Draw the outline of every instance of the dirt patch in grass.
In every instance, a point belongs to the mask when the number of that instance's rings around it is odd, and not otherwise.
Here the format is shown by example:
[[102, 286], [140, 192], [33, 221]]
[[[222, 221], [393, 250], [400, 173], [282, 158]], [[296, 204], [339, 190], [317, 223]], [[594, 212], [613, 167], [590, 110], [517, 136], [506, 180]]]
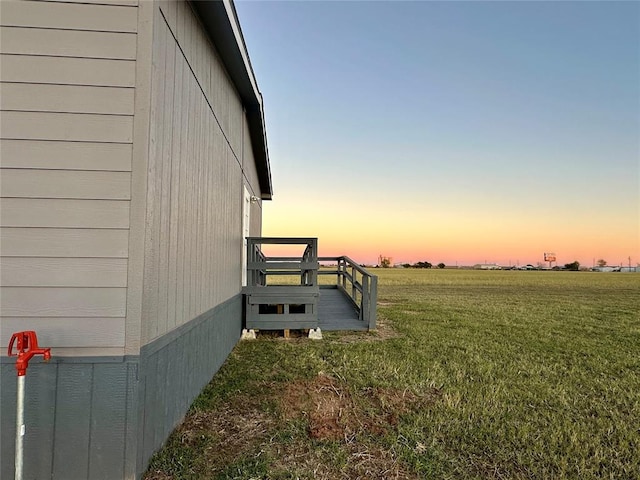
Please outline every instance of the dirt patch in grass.
[[[371, 478], [414, 479], [420, 478], [407, 470], [405, 465], [397, 459], [393, 451], [380, 447], [381, 438], [396, 435], [400, 418], [403, 414], [422, 408], [437, 401], [442, 393], [434, 388], [422, 396], [408, 390], [374, 387], [351, 392], [345, 383], [322, 372], [313, 379], [293, 382], [287, 385], [280, 398], [283, 421], [305, 420], [307, 424], [307, 440], [301, 438], [289, 445], [278, 445], [275, 471], [290, 471], [295, 470], [310, 473], [308, 478], [321, 479], [367, 479]], [[333, 460], [327, 461], [326, 455], [318, 445], [326, 445], [332, 448]]]
[[349, 444], [357, 437], [384, 436], [394, 431], [397, 427], [400, 415], [413, 411], [435, 401], [442, 395], [436, 388], [421, 397], [410, 391], [377, 387], [364, 389], [352, 394], [344, 383], [325, 374], [320, 374], [313, 379], [293, 382], [287, 386], [280, 400], [284, 419], [303, 418], [307, 420], [309, 437], [318, 440], [342, 441]]
[[[269, 469], [277, 479], [279, 474], [319, 480], [387, 478], [392, 479], [417, 479], [396, 456], [394, 451], [381, 446], [381, 440], [387, 436], [394, 437], [402, 414], [422, 408], [440, 398], [437, 390], [420, 396], [410, 391], [376, 387], [366, 388], [351, 392], [346, 383], [323, 373], [311, 379], [302, 379], [285, 384], [277, 383], [264, 383], [262, 394], [252, 397], [237, 397], [210, 410], [190, 412], [171, 437], [172, 450], [178, 454], [185, 450], [194, 452], [187, 470], [204, 478], [219, 475], [240, 458], [256, 458], [262, 454], [268, 459]], [[157, 464], [147, 471], [146, 480], [166, 480], [182, 477], [179, 473], [172, 475], [171, 468]], [[305, 425], [307, 429], [293, 429], [285, 441], [278, 433], [295, 424]], [[265, 401], [274, 402], [275, 410], [264, 411]]]
[[297, 418], [307, 418], [309, 425], [309, 436], [314, 439], [333, 440], [340, 440], [351, 433], [354, 420], [353, 415], [353, 402], [348, 391], [334, 379], [321, 373], [315, 379], [298, 381], [287, 385], [280, 401], [284, 419], [289, 420]]
[[[302, 379], [284, 384], [265, 382], [259, 395], [236, 397], [209, 410], [195, 410], [190, 412], [182, 423], [174, 432], [166, 448], [174, 452], [173, 458], [181, 456], [181, 452], [193, 452], [187, 468], [189, 472], [205, 477], [217, 476], [240, 458], [255, 458], [264, 454], [273, 473], [294, 474], [299, 478], [328, 479], [385, 478], [406, 479], [419, 478], [409, 472], [392, 450], [388, 450], [379, 445], [382, 438], [395, 436], [401, 416], [435, 402], [441, 396], [438, 390], [419, 395], [407, 390], [376, 387], [365, 388], [352, 392], [346, 383], [321, 372], [313, 379]], [[168, 465], [153, 464], [145, 476], [145, 480], [166, 480], [182, 477], [178, 473], [171, 475], [173, 468]], [[279, 440], [279, 432], [296, 423], [307, 426], [295, 433], [286, 441]], [[266, 403], [274, 404], [276, 410], [264, 409]]]

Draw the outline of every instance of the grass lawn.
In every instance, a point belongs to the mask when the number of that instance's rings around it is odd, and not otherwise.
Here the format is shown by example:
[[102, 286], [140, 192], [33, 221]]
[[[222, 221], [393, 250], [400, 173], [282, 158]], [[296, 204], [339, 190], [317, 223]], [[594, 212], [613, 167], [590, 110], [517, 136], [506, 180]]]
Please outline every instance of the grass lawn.
[[196, 400], [182, 425], [171, 435], [164, 449], [153, 457], [145, 479], [237, 479], [474, 478], [589, 478], [640, 479], [640, 275], [619, 273], [375, 269], [379, 277], [378, 331], [364, 334], [325, 333], [322, 341], [264, 336], [239, 343], [219, 373]]

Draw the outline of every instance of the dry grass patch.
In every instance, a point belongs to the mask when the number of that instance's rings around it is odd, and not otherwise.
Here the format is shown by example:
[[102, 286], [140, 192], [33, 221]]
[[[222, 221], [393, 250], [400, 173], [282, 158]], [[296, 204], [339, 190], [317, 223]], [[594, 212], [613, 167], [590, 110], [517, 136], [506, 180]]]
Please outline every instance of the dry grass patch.
[[310, 438], [325, 440], [341, 440], [351, 434], [354, 413], [353, 402], [348, 391], [334, 379], [324, 374], [319, 374], [315, 379], [297, 381], [287, 385], [283, 394], [280, 399], [282, 412], [285, 420], [290, 420], [298, 418], [303, 418], [307, 420], [309, 425], [308, 429]]
[[[405, 464], [390, 451], [371, 444], [352, 443], [339, 446], [336, 450], [324, 451], [316, 445], [300, 442], [292, 444], [277, 446], [277, 460], [270, 466], [276, 477], [281, 472], [296, 476], [287, 478], [322, 480], [360, 480], [369, 479], [417, 480], [421, 477], [409, 471]], [[336, 461], [337, 456], [342, 458], [340, 464]]]
[[[376, 387], [365, 388], [352, 392], [345, 382], [321, 372], [312, 379], [300, 379], [286, 383], [261, 381], [258, 388], [261, 393], [250, 397], [233, 396], [213, 409], [191, 411], [173, 434], [167, 446], [175, 452], [186, 451], [195, 454], [187, 461], [189, 474], [171, 474], [170, 470], [152, 466], [145, 476], [145, 480], [166, 480], [180, 478], [242, 478], [242, 474], [229, 476], [229, 467], [242, 459], [259, 459], [267, 464], [274, 478], [303, 478], [324, 480], [385, 478], [394, 479], [417, 479], [392, 449], [384, 448], [380, 443], [385, 437], [393, 438], [397, 437], [400, 418], [403, 414], [414, 412], [438, 401], [442, 394], [436, 388], [422, 396], [407, 390]], [[276, 409], [265, 409], [264, 404], [273, 404]], [[283, 432], [287, 432], [288, 440], [283, 440]]]
[[240, 457], [251, 454], [262, 444], [267, 442], [275, 424], [273, 417], [261, 410], [259, 403], [255, 397], [246, 398], [238, 397], [232, 402], [224, 403], [211, 410], [191, 410], [169, 439], [167, 447], [177, 452], [191, 452], [195, 454], [188, 460], [190, 475], [173, 475], [161, 468], [150, 469], [144, 479], [149, 480], [166, 480], [178, 478], [210, 478], [220, 474], [228, 464], [232, 464]]
[[441, 391], [434, 388], [425, 395], [418, 395], [410, 391], [378, 387], [362, 389], [355, 394], [351, 393], [345, 383], [323, 373], [312, 379], [293, 382], [287, 386], [280, 400], [284, 418], [288, 420], [298, 418], [307, 419], [309, 437], [316, 440], [341, 441], [348, 444], [354, 442], [357, 438], [378, 437], [392, 433], [398, 425], [399, 416], [419, 409], [433, 403], [441, 397]]
[[[315, 479], [368, 479], [372, 478], [411, 479], [420, 478], [410, 472], [391, 450], [383, 448], [376, 443], [382, 437], [396, 435], [400, 416], [426, 406], [438, 400], [442, 394], [436, 388], [424, 395], [418, 395], [410, 391], [375, 387], [351, 393], [346, 383], [320, 372], [314, 379], [296, 381], [288, 384], [280, 398], [283, 420], [290, 422], [302, 420], [307, 423], [306, 433], [312, 444], [302, 438], [291, 444], [278, 446], [275, 453], [278, 459], [274, 468], [279, 471], [290, 471], [305, 472]], [[323, 444], [330, 445], [333, 450], [334, 460], [328, 460], [318, 446]], [[336, 462], [334, 458], [342, 458], [341, 462]]]
[[203, 451], [207, 458], [223, 463], [233, 461], [237, 456], [250, 451], [267, 437], [274, 423], [273, 419], [265, 413], [259, 411], [255, 406], [243, 407], [240, 400], [233, 405], [227, 404], [222, 405], [219, 409], [207, 411], [197, 411], [190, 414], [180, 427], [179, 434], [181, 443], [191, 445], [199, 441], [202, 435], [211, 435], [220, 439], [220, 442], [211, 442]]

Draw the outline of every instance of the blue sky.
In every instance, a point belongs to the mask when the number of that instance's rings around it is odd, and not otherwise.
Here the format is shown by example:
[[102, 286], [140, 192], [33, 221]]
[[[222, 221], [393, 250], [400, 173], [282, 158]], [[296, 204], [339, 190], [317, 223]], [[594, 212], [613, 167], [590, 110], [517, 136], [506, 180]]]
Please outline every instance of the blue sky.
[[[345, 253], [370, 263], [381, 253], [403, 262], [421, 260], [469, 263], [481, 261], [536, 263], [544, 251], [557, 250], [559, 263], [577, 260], [590, 265], [594, 256], [618, 264], [617, 257], [639, 261], [640, 109], [640, 2], [427, 2], [257, 1], [237, 0], [236, 6], [253, 66], [264, 101], [275, 194], [272, 202], [265, 204], [264, 234], [318, 236], [323, 254]], [[358, 243], [349, 238], [354, 228], [360, 234]], [[294, 220], [306, 212], [314, 218]]]

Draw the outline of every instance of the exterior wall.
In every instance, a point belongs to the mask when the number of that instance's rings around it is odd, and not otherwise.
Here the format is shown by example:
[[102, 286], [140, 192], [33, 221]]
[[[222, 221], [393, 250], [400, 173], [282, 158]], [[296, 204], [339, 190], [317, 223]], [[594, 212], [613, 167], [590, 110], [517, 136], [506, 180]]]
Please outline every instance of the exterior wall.
[[[49, 478], [65, 480], [108, 479], [113, 480], [140, 478], [151, 456], [163, 443], [171, 431], [181, 420], [194, 399], [223, 363], [239, 338], [242, 327], [242, 296], [236, 295], [171, 332], [144, 346], [139, 356], [91, 357], [53, 357], [50, 363], [44, 364], [38, 358], [31, 361], [27, 376], [26, 415], [26, 447], [25, 478]], [[14, 360], [3, 356], [1, 360], [0, 389], [2, 396], [2, 413], [0, 419], [2, 455], [0, 465], [0, 478], [13, 478], [14, 463], [16, 378]]]
[[43, 345], [54, 347], [57, 355], [122, 355], [125, 341], [129, 219], [137, 16], [137, 2], [121, 1], [113, 5], [99, 5], [25, 1], [3, 1], [1, 7], [0, 107], [1, 111], [1, 240], [0, 261], [2, 290], [0, 343], [5, 346], [12, 331], [35, 329]]
[[140, 415], [138, 445], [138, 474], [143, 472], [151, 456], [164, 442], [172, 430], [181, 420], [195, 398], [223, 363], [239, 338], [242, 326], [242, 295], [236, 295], [190, 322], [146, 345], [142, 349], [140, 359], [140, 402], [145, 412]]
[[[241, 100], [221, 61], [190, 4], [180, 1], [159, 2], [154, 8], [153, 65], [151, 76], [151, 104], [147, 184], [141, 331], [138, 458], [138, 473], [143, 471], [149, 458], [184, 415], [193, 400], [222, 364], [240, 336], [242, 325], [241, 277], [243, 184], [258, 197], [261, 193]], [[260, 203], [252, 206], [252, 234], [259, 234], [261, 226]]]
[[[26, 429], [24, 479], [41, 479], [48, 478], [66, 480], [113, 479], [133, 478], [136, 460], [136, 443], [137, 419], [136, 414], [138, 362], [136, 358], [110, 357], [53, 357], [50, 363], [44, 364], [37, 359], [31, 360], [26, 380], [25, 415]], [[0, 478], [10, 479], [14, 477], [16, 390], [16, 373], [13, 359], [3, 358], [1, 364], [2, 413], [0, 420], [2, 455], [0, 465]], [[103, 412], [97, 416], [91, 412]]]
[[[239, 338], [242, 327], [241, 277], [243, 185], [247, 185], [252, 194], [260, 195], [255, 163], [245, 127], [244, 112], [239, 96], [190, 5], [179, 0], [159, 3], [154, 11], [153, 64], [151, 96], [151, 114], [146, 209], [145, 258], [140, 359], [140, 381], [139, 472], [143, 470], [150, 457], [184, 415], [193, 400], [222, 364]], [[252, 233], [259, 234], [261, 226], [261, 208], [252, 204]]]
[[[45, 366], [34, 359], [27, 378], [27, 478], [139, 478], [149, 459], [223, 362], [239, 338], [242, 325], [241, 274], [243, 185], [259, 199], [261, 193], [242, 100], [190, 4], [180, 1], [88, 0], [59, 2], [1, 1], [1, 10], [2, 209], [1, 268], [2, 291], [0, 340], [5, 346], [12, 331], [36, 329], [41, 344], [53, 348], [53, 360]], [[12, 476], [15, 427], [15, 360], [1, 357], [2, 433], [0, 477]], [[261, 203], [251, 203], [251, 235], [261, 234]]]
[[[53, 359], [48, 365], [33, 360], [27, 374], [25, 478], [94, 479], [134, 478], [136, 455], [138, 357], [124, 357], [128, 276], [129, 237], [138, 15], [137, 1], [122, 0], [78, 3], [21, 1], [9, 1], [0, 4], [0, 73], [1, 169], [0, 257], [1, 313], [0, 343], [7, 346], [11, 333], [28, 329], [37, 330], [41, 344], [53, 348]], [[0, 478], [13, 478], [16, 381], [15, 360], [2, 357], [1, 362], [1, 447]]]
[[[188, 3], [177, 1], [161, 2], [154, 13], [153, 68], [152, 78], [150, 142], [147, 191], [144, 289], [141, 345], [146, 344], [193, 319], [240, 292], [242, 243], [242, 186], [245, 181], [255, 195], [260, 194], [250, 142], [243, 140], [246, 123], [240, 98], [198, 19]], [[261, 211], [252, 212], [252, 218], [259, 219]], [[256, 219], [254, 232], [261, 227]], [[249, 160], [242, 162], [245, 150]]]

